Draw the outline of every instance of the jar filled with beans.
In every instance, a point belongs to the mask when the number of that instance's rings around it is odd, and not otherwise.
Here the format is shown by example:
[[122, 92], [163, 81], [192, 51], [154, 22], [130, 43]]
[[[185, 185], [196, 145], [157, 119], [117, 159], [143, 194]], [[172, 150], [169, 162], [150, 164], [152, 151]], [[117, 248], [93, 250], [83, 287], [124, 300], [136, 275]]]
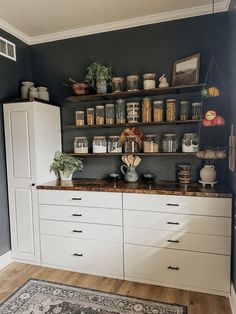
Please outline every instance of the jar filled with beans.
[[168, 99], [166, 102], [166, 121], [175, 121], [176, 119], [176, 99]]

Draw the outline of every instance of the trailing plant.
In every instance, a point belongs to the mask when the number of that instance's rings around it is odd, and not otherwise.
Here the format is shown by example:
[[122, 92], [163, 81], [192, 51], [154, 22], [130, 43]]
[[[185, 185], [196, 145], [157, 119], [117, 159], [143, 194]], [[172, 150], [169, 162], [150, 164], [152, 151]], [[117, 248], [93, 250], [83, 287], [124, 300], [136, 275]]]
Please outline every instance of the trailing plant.
[[53, 160], [53, 162], [50, 166], [50, 172], [54, 171], [55, 175], [59, 175], [59, 173], [60, 171], [64, 173], [65, 172], [72, 172], [70, 173], [78, 172], [82, 172], [83, 170], [83, 161], [85, 161], [81, 158], [77, 158], [69, 155], [65, 153], [61, 153], [60, 151], [57, 151]]
[[111, 65], [107, 66], [104, 65], [98, 62], [93, 62], [87, 69], [87, 74], [85, 78], [85, 82], [89, 83], [91, 86], [95, 87], [96, 83], [96, 81], [101, 80], [103, 80], [110, 81], [112, 77], [112, 69]]

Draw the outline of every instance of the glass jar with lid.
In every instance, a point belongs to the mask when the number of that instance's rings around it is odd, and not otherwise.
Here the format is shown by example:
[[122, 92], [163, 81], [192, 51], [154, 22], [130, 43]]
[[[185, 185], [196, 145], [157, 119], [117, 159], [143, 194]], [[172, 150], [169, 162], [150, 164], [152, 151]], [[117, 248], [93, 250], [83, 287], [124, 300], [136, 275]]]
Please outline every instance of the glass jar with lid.
[[84, 111], [76, 111], [76, 125], [79, 126], [84, 126]]
[[112, 85], [113, 91], [114, 93], [121, 92], [122, 90], [122, 86], [124, 79], [123, 77], [113, 77], [112, 80]]
[[114, 104], [106, 104], [105, 109], [106, 124], [114, 124], [115, 114]]
[[199, 137], [198, 133], [185, 133], [182, 140], [182, 152], [198, 152], [199, 150]]
[[180, 119], [181, 121], [188, 120], [189, 116], [189, 102], [187, 101], [181, 101], [180, 104]]
[[105, 136], [94, 136], [92, 146], [93, 144], [93, 153], [107, 153], [107, 141]]
[[145, 138], [143, 143], [143, 147], [144, 153], [155, 153], [159, 151], [159, 147], [157, 137], [155, 134], [151, 134], [149, 135], [145, 135]]
[[95, 114], [94, 113], [94, 108], [87, 108], [87, 125], [94, 125]]
[[176, 99], [170, 99], [166, 100], [166, 121], [175, 121], [176, 119]]
[[120, 136], [109, 136], [108, 143], [108, 153], [122, 153], [122, 146], [120, 140]]
[[202, 105], [201, 102], [194, 102], [196, 103], [192, 103], [192, 120], [200, 120], [201, 118]]
[[147, 97], [145, 97], [142, 102], [142, 122], [147, 123], [151, 122], [151, 99]]
[[105, 112], [104, 107], [103, 105], [97, 105], [96, 108], [96, 124], [99, 125], [103, 125], [104, 123]]
[[75, 137], [74, 144], [74, 153], [79, 154], [87, 154], [88, 152], [88, 142], [87, 137]]
[[156, 85], [156, 74], [154, 73], [147, 73], [143, 75], [143, 84], [144, 90], [153, 89], [155, 89]]
[[137, 75], [130, 75], [126, 77], [127, 83], [127, 90], [130, 91], [137, 91], [138, 89], [139, 76]]
[[139, 145], [137, 139], [135, 135], [129, 135], [126, 137], [125, 144], [125, 153], [138, 153], [139, 151]]
[[163, 139], [163, 152], [170, 153], [177, 152], [178, 147], [178, 143], [176, 134], [172, 133], [174, 134], [164, 134]]
[[153, 104], [153, 121], [156, 122], [162, 122], [163, 120], [163, 101], [154, 101]]
[[125, 105], [125, 101], [122, 99], [118, 99], [116, 102], [116, 123], [118, 124], [122, 124], [126, 122]]

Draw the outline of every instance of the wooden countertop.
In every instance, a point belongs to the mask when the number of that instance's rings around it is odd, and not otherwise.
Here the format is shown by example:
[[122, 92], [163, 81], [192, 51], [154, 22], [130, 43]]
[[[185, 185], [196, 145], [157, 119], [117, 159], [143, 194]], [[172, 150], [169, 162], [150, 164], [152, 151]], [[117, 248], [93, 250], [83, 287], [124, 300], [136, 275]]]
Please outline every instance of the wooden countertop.
[[115, 182], [112, 180], [84, 179], [79, 179], [71, 181], [62, 181], [58, 180], [36, 186], [38, 190], [71, 190], [90, 191], [113, 192], [133, 193], [152, 194], [172, 195], [189, 196], [209, 197], [230, 198], [232, 197], [231, 191], [226, 187], [218, 184], [213, 188], [209, 186], [203, 188], [203, 186], [199, 184], [193, 183], [187, 186], [181, 185], [175, 182], [165, 181], [160, 181], [150, 184], [142, 182], [132, 183], [127, 183], [122, 180], [118, 180]]

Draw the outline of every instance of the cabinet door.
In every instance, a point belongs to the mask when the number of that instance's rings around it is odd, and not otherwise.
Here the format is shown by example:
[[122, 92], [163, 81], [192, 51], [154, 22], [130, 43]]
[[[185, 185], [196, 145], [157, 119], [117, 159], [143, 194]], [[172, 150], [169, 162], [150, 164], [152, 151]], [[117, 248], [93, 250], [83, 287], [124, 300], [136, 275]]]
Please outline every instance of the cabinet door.
[[39, 242], [37, 216], [37, 192], [32, 185], [35, 181], [36, 176], [35, 157], [35, 150], [33, 116], [33, 108], [30, 103], [23, 103], [19, 104], [4, 104], [5, 136], [8, 181], [9, 201], [9, 205], [11, 229], [12, 252], [13, 257], [30, 261], [39, 261]]

